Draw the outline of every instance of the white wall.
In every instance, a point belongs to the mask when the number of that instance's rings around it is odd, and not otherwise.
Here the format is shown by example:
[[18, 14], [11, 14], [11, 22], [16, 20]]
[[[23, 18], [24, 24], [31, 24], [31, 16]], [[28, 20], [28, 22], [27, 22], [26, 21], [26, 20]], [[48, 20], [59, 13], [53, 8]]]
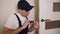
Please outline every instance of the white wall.
[[60, 0], [39, 0], [39, 15], [40, 23], [40, 27], [39, 34], [60, 34], [60, 28], [51, 29], [45, 30], [45, 22], [41, 22], [42, 17], [44, 19], [45, 19], [58, 20], [60, 20], [60, 12], [53, 12], [53, 2], [60, 2]]
[[10, 14], [15, 12], [16, 11], [15, 7], [16, 9], [16, 5], [18, 0], [12, 0], [14, 1], [10, 0], [0, 0], [0, 34], [2, 33], [3, 26], [5, 22]]
[[[7, 19], [10, 14], [15, 13], [17, 11], [17, 3], [19, 0], [0, 0], [0, 34], [2, 34], [3, 26]], [[34, 20], [34, 8], [31, 10], [31, 14], [29, 15], [29, 20]], [[30, 2], [31, 3], [31, 5], [34, 5], [34, 3], [33, 0], [28, 0], [28, 2]], [[34, 32], [32, 32], [31, 34], [34, 34]], [[30, 33], [29, 33], [30, 34]]]

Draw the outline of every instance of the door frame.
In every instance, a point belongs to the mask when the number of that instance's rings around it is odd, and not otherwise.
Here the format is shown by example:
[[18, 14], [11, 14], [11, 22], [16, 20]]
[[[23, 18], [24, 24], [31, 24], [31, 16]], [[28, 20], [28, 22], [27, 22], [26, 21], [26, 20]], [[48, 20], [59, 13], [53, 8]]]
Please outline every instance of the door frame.
[[[34, 17], [35, 21], [39, 21], [39, 0], [35, 0], [35, 19]], [[35, 29], [35, 34], [39, 34], [39, 29], [37, 29], [36, 31]]]

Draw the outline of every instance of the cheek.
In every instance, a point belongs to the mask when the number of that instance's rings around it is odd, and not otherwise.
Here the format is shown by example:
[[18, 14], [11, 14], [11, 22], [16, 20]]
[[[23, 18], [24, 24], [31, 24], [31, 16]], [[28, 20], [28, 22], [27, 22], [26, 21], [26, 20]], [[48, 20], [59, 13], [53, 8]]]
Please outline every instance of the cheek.
[[28, 13], [25, 14], [28, 15]]
[[26, 16], [29, 14], [25, 13], [23, 14]]
[[24, 14], [27, 16], [30, 14], [26, 13]]
[[24, 12], [24, 15], [27, 16], [29, 15], [29, 12]]

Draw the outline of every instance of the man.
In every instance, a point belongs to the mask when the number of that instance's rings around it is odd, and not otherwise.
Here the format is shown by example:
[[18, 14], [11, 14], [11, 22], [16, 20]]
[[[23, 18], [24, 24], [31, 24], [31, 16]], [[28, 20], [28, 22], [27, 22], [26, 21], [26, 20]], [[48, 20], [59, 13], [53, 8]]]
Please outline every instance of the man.
[[39, 26], [38, 21], [37, 21], [32, 25], [29, 27], [30, 22], [27, 17], [29, 15], [29, 11], [34, 7], [30, 5], [27, 1], [23, 0], [22, 0], [18, 2], [18, 13], [17, 13], [10, 15], [10, 16], [7, 21], [5, 25], [4, 26], [3, 34], [28, 34], [26, 33], [31, 32], [36, 29], [40, 27]]

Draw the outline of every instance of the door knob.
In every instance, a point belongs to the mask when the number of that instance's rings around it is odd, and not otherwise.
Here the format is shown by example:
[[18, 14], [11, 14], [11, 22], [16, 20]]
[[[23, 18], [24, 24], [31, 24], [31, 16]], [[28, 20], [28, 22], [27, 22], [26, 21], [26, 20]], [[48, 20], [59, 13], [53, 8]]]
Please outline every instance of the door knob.
[[50, 19], [41, 19], [41, 22], [50, 21]]

